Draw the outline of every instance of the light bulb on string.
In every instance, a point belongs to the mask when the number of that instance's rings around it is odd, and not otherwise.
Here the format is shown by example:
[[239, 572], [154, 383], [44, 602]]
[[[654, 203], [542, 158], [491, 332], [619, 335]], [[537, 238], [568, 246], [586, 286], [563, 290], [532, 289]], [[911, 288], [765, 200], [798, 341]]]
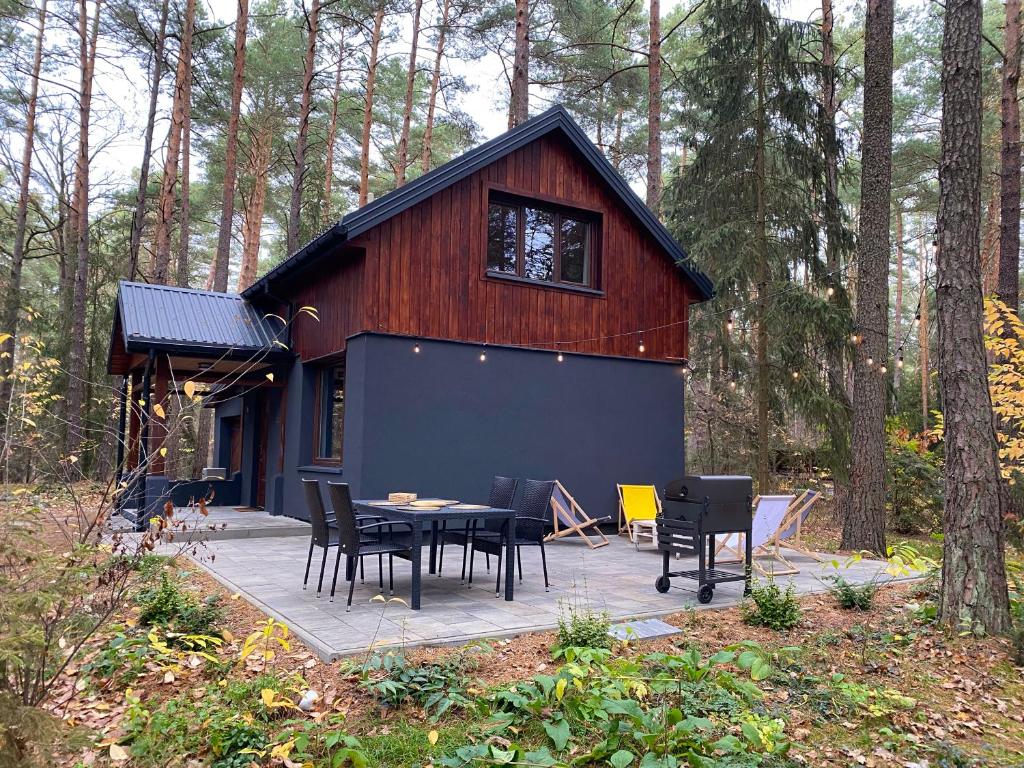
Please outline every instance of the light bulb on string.
[[874, 363], [874, 361], [873, 357], [869, 355], [866, 360], [866, 365], [869, 367], [873, 367]]
[[731, 333], [733, 331], [734, 327], [733, 313], [731, 311], [728, 316], [727, 323], [726, 322], [727, 331]]
[[795, 370], [791, 373], [794, 380], [798, 380], [800, 376], [799, 371]]
[[639, 341], [638, 350], [641, 354], [645, 352], [645, 346], [642, 335], [641, 337], [640, 335]]
[[830, 285], [831, 286], [828, 286], [826, 290], [826, 294], [828, 297], [832, 297], [834, 295], [835, 291], [834, 287]]
[[556, 356], [557, 362], [563, 362], [564, 360], [563, 352], [559, 351]]
[[855, 332], [851, 334], [850, 339], [851, 343], [855, 344], [859, 344], [861, 339], [860, 338], [859, 334]]
[[737, 380], [735, 371], [733, 371], [729, 382], [729, 386], [731, 390], [735, 391], [737, 387]]
[[486, 344], [481, 350], [479, 357], [480, 362], [486, 362], [487, 357], [486, 352]]
[[881, 365], [879, 369], [880, 373], [884, 375], [885, 374], [887, 373], [887, 368], [884, 364], [882, 365]]
[[421, 352], [421, 348], [418, 342], [416, 343], [415, 343], [413, 347], [413, 351], [415, 354], [419, 354]]
[[915, 314], [914, 323], [914, 327], [917, 328], [920, 324], [921, 317], [919, 311]]
[[904, 358], [902, 352], [897, 356], [896, 364], [897, 368], [902, 369], [904, 366]]

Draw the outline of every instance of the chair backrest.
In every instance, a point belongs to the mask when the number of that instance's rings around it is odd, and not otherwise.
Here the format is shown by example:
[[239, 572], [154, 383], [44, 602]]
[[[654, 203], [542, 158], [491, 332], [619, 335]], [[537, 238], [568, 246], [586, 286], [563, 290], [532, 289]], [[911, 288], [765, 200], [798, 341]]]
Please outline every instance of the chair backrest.
[[807, 490], [794, 501], [790, 508], [790, 513], [786, 517], [787, 527], [779, 535], [779, 540], [786, 540], [797, 534], [799, 528], [806, 519], [815, 503], [822, 497], [821, 491]]
[[360, 536], [354, 508], [352, 502], [349, 485], [345, 483], [328, 482], [328, 489], [335, 516], [338, 532], [339, 547], [343, 553], [350, 555], [358, 555]]
[[302, 485], [304, 490], [311, 523], [313, 543], [319, 546], [326, 547], [329, 542], [329, 531], [318, 480], [312, 479], [302, 479]]
[[[551, 499], [555, 488], [555, 481], [543, 481], [526, 479], [522, 483], [522, 492], [516, 507], [517, 525], [516, 534], [518, 538], [540, 541], [544, 535], [544, 526], [550, 514]], [[538, 521], [530, 520], [520, 520], [520, 518], [538, 518]]]
[[511, 509], [519, 481], [517, 478], [512, 478], [500, 476], [493, 476], [492, 483], [488, 503], [490, 507], [505, 509]]
[[653, 520], [657, 517], [658, 507], [657, 488], [653, 485], [626, 485], [617, 485], [624, 518], [627, 524], [632, 523], [633, 520]]
[[763, 495], [759, 497], [753, 520], [751, 538], [752, 547], [757, 547], [766, 543], [779, 529], [794, 498], [794, 495], [785, 495], [767, 496]]

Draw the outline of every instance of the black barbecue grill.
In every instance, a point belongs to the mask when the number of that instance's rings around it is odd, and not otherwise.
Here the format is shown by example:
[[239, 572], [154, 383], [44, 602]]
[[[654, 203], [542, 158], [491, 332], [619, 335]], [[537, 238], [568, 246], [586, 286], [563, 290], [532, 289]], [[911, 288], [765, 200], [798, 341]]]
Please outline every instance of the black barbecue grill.
[[[663, 556], [663, 572], [654, 585], [658, 592], [665, 593], [671, 588], [671, 578], [686, 578], [698, 581], [698, 601], [704, 605], [713, 599], [715, 584], [740, 581], [745, 583], [744, 595], [749, 593], [751, 576], [752, 478], [745, 476], [686, 476], [668, 483], [665, 489], [662, 513], [656, 519], [658, 544]], [[716, 534], [744, 534], [745, 554], [743, 573], [715, 569]], [[698, 556], [697, 570], [670, 571], [671, 555]]]

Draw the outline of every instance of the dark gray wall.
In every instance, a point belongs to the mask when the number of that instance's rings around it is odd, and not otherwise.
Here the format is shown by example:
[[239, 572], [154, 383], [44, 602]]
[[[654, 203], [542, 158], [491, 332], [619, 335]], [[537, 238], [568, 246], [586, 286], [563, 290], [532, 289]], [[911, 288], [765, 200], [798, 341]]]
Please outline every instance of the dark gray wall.
[[398, 490], [471, 501], [485, 501], [493, 474], [561, 481], [592, 516], [615, 516], [617, 508], [616, 483], [645, 483], [659, 486], [684, 473], [683, 401], [684, 383], [681, 366], [659, 362], [570, 354], [559, 364], [554, 353], [503, 347], [487, 347], [487, 362], [479, 361], [481, 346], [453, 342], [419, 341], [421, 353], [413, 353], [413, 339], [366, 333], [348, 340], [343, 480], [350, 482], [356, 497], [377, 497]]

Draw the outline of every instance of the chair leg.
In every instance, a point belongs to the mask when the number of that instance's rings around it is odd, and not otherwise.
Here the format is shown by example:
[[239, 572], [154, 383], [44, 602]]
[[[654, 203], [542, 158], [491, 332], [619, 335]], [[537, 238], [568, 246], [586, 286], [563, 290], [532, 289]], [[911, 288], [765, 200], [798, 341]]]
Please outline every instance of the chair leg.
[[521, 555], [521, 547], [517, 546], [516, 549], [518, 565], [519, 577], [520, 583], [524, 582], [523, 581], [523, 575]]
[[321, 565], [318, 584], [317, 591], [317, 597], [319, 597], [321, 593], [328, 551], [328, 547], [324, 547], [324, 550]]
[[445, 542], [445, 536], [447, 521], [442, 521], [439, 529], [437, 546], [438, 546], [437, 576], [440, 578], [442, 574]]
[[354, 577], [349, 584], [349, 591], [347, 603], [346, 612], [350, 612], [351, 608], [353, 597], [355, 582]]
[[336, 557], [330, 593], [330, 601], [333, 602], [335, 594], [337, 578], [341, 559], [342, 551], [341, 547], [339, 545]]
[[545, 548], [543, 542], [541, 542], [540, 547], [542, 559], [542, 563], [545, 586], [545, 591], [548, 592], [549, 590], [549, 585], [547, 569], [546, 564], [546, 557]]
[[314, 547], [314, 543], [311, 536], [310, 546], [308, 554], [307, 559], [303, 584], [303, 589], [305, 590], [308, 582], [308, 578], [310, 569], [312, 556]]
[[489, 553], [485, 553], [485, 557], [486, 567], [487, 572], [490, 573], [490, 564]]
[[378, 553], [379, 575], [379, 588], [383, 591], [384, 587], [383, 572], [383, 555]]
[[[499, 547], [497, 567], [496, 588], [495, 596], [496, 598], [500, 597], [501, 577], [502, 565], [504, 549], [505, 549], [504, 544], [500, 544]], [[514, 564], [506, 564], [506, 568], [510, 567], [514, 568]]]
[[472, 584], [475, 552], [475, 549], [472, 542], [467, 542], [470, 551], [469, 566], [469, 570], [468, 583], [467, 588], [471, 588]]
[[463, 553], [461, 579], [461, 583], [465, 583], [466, 577], [467, 551], [471, 546], [472, 542], [470, 522], [467, 521], [464, 530], [465, 539], [464, 537]]
[[[360, 572], [360, 579], [362, 583], [365, 583], [365, 579], [364, 558], [359, 556], [358, 560]], [[354, 579], [354, 566], [353, 568], [353, 581]]]
[[389, 554], [389, 589], [390, 595], [394, 595], [394, 585], [393, 562], [393, 555]]

